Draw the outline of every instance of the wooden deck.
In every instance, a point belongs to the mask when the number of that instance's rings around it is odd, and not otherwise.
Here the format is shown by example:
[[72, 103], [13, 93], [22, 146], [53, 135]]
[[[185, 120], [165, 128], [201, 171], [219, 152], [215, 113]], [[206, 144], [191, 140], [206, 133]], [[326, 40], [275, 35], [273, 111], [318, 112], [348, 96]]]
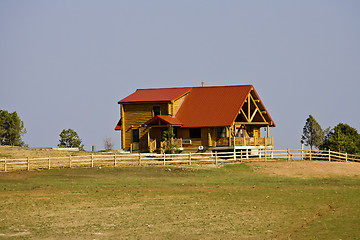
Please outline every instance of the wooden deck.
[[264, 137], [257, 138], [255, 137], [249, 137], [251, 138], [245, 137], [223, 137], [225, 138], [221, 138], [217, 139], [215, 148], [216, 147], [235, 146], [273, 146], [273, 137], [268, 137], [270, 138]]
[[[261, 138], [254, 137], [250, 138], [246, 137], [225, 137], [223, 138], [218, 138], [215, 143], [214, 147], [216, 148], [221, 147], [244, 147], [248, 146], [255, 147], [272, 147], [273, 145], [273, 137], [259, 137]], [[168, 143], [164, 141], [160, 142], [160, 146], [157, 146], [156, 141], [155, 139], [149, 139], [148, 142], [148, 149], [150, 153], [154, 152], [159, 149], [162, 154]], [[179, 139], [175, 139], [170, 143], [176, 145], [178, 149], [183, 149], [183, 140], [184, 139], [180, 138]], [[130, 151], [139, 151], [139, 143], [133, 143], [132, 142]], [[191, 143], [189, 147], [191, 147]]]

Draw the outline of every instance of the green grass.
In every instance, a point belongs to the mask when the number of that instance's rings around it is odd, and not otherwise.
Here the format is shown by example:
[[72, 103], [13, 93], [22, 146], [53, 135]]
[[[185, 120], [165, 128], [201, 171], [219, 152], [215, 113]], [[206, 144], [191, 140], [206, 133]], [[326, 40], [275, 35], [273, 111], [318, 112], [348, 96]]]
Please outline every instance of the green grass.
[[0, 173], [0, 238], [23, 239], [242, 239], [360, 239], [360, 178], [310, 178], [306, 179], [269, 176], [255, 172], [247, 164], [233, 164], [219, 168], [207, 166], [175, 167], [141, 167], [89, 169], [57, 169], [32, 172]]

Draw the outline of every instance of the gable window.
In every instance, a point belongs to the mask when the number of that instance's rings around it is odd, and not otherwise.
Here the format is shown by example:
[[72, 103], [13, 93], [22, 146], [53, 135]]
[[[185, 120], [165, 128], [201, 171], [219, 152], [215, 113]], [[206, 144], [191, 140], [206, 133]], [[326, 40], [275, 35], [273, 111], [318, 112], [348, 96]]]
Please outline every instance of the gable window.
[[153, 106], [153, 116], [156, 116], [161, 114], [160, 110], [160, 106]]
[[201, 128], [190, 128], [190, 138], [201, 138]]
[[217, 130], [217, 138], [222, 138], [226, 137], [226, 128], [224, 127], [218, 127]]
[[133, 129], [132, 132], [133, 138], [133, 142], [139, 142], [139, 129]]

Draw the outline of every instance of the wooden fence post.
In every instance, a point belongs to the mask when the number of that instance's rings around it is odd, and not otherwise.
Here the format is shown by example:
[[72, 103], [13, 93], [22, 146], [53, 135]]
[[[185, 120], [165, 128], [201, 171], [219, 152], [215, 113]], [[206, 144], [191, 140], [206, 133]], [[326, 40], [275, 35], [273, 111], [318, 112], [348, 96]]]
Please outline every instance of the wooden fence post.
[[266, 147], [265, 145], [264, 154], [265, 161], [267, 161], [267, 154]]
[[287, 150], [287, 161], [289, 161], [290, 160], [290, 156], [289, 147]]
[[48, 168], [50, 171], [51, 168], [50, 157], [48, 157]]
[[328, 153], [328, 159], [330, 163], [331, 160], [331, 150], [329, 148]]
[[27, 157], [27, 171], [30, 171], [30, 164], [29, 157]]
[[188, 158], [189, 162], [188, 164], [191, 165], [191, 152], [189, 152], [189, 160]]
[[347, 163], [348, 161], [348, 153], [345, 154], [346, 160]]
[[116, 160], [117, 162], [116, 153], [114, 153], [114, 154], [114, 166], [116, 167], [117, 163]]
[[310, 151], [310, 161], [312, 161], [312, 149], [308, 150]]
[[7, 159], [5, 157], [4, 162], [4, 171], [7, 172]]
[[217, 151], [215, 151], [215, 165], [217, 165]]
[[271, 159], [273, 159], [273, 148], [271, 148]]
[[71, 154], [69, 157], [69, 168], [71, 168], [72, 167], [72, 163]]
[[164, 151], [163, 156], [163, 165], [167, 164], [166, 163], [166, 155]]
[[248, 159], [249, 158], [248, 149], [247, 147], [246, 149], [246, 159]]
[[139, 151], [139, 158], [138, 156], [139, 162], [140, 167], [141, 165], [141, 153]]
[[94, 163], [93, 152], [91, 155], [91, 168], [95, 167], [94, 166]]
[[266, 162], [267, 160], [267, 140], [265, 137], [265, 143], [264, 146], [265, 144], [264, 152], [264, 157]]
[[236, 159], [236, 150], [234, 145], [234, 150], [233, 155], [235, 161]]
[[261, 152], [262, 154], [260, 147], [258, 150], [259, 157], [260, 161], [262, 157]]

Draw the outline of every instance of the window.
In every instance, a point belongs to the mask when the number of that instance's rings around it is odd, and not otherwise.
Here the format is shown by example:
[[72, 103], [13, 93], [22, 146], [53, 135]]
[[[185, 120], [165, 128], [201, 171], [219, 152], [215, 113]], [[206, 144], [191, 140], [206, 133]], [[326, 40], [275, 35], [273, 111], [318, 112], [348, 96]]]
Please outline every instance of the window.
[[132, 130], [133, 138], [133, 142], [139, 142], [139, 129], [134, 129]]
[[190, 138], [201, 138], [201, 128], [190, 128]]
[[161, 114], [160, 110], [160, 106], [153, 106], [153, 116], [156, 116]]
[[218, 127], [217, 130], [217, 136], [218, 138], [222, 138], [226, 137], [226, 128], [224, 127]]

